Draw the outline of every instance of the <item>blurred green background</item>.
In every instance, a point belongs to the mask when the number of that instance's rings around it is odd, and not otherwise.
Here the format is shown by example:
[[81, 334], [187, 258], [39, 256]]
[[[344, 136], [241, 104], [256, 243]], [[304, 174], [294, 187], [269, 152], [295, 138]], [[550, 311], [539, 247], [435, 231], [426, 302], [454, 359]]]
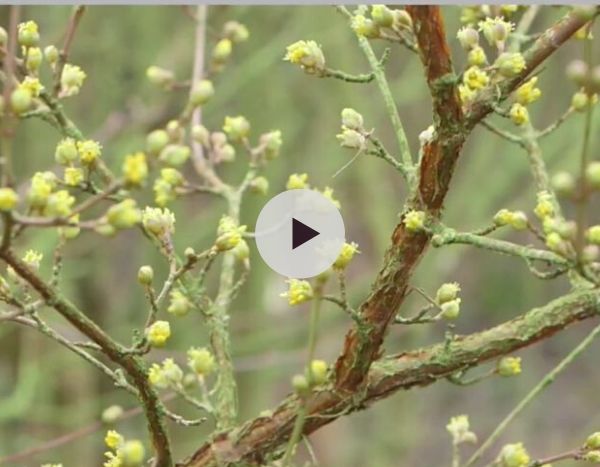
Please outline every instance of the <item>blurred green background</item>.
[[[354, 304], [365, 298], [403, 204], [405, 191], [401, 178], [381, 160], [361, 156], [337, 177], [331, 176], [354, 155], [338, 146], [339, 114], [344, 106], [358, 109], [391, 151], [397, 148], [376, 84], [352, 84], [311, 77], [282, 60], [286, 45], [300, 39], [313, 39], [322, 45], [329, 66], [353, 73], [367, 72], [366, 61], [344, 19], [330, 7], [209, 7], [210, 43], [225, 21], [235, 19], [249, 26], [250, 41], [235, 47], [233, 61], [215, 80], [217, 94], [204, 109], [204, 122], [209, 129], [219, 129], [225, 115], [246, 115], [255, 134], [281, 128], [284, 141], [281, 156], [266, 168], [273, 195], [282, 190], [290, 172], [307, 172], [313, 186], [332, 186], [341, 202], [349, 240], [359, 242], [362, 253], [349, 268], [349, 293]], [[152, 63], [173, 69], [181, 79], [190, 76], [194, 46], [194, 24], [181, 7], [92, 7], [88, 8], [75, 39], [70, 60], [89, 74], [80, 96], [67, 100], [66, 110], [87, 135], [102, 141], [106, 163], [118, 169], [124, 154], [142, 147], [146, 133], [178, 115], [186, 94], [160, 92], [145, 80], [145, 70]], [[483, 439], [534, 383], [579, 341], [593, 323], [586, 322], [522, 353], [524, 373], [520, 378], [490, 380], [466, 389], [442, 382], [428, 388], [399, 393], [365, 411], [339, 420], [310, 437], [320, 465], [329, 467], [450, 465], [449, 436], [444, 428], [450, 415], [469, 413], [473, 430]], [[130, 408], [135, 402], [89, 365], [48, 339], [9, 323], [0, 324], [0, 458], [94, 423], [104, 407], [116, 403]], [[252, 247], [252, 276], [235, 302], [231, 320], [235, 361], [240, 387], [241, 419], [246, 419], [273, 406], [288, 393], [290, 376], [302, 370], [308, 316], [305, 308], [289, 308], [279, 294], [285, 287], [282, 279], [266, 267]], [[143, 322], [146, 310], [143, 294], [135, 279], [139, 265], [150, 264], [164, 276], [164, 262], [136, 230], [108, 239], [84, 232], [67, 250], [62, 285], [68, 295], [119, 340], [126, 341]], [[490, 326], [550, 300], [569, 288], [564, 279], [546, 282], [533, 278], [521, 261], [465, 247], [453, 246], [428, 252], [413, 282], [433, 293], [440, 283], [451, 280], [462, 283], [463, 311], [456, 330], [462, 334]], [[465, 146], [446, 205], [445, 222], [464, 231], [487, 225], [495, 212], [502, 207], [531, 211], [536, 195], [523, 151], [478, 128]], [[589, 432], [600, 429], [598, 353], [600, 342], [580, 358], [510, 428], [500, 442], [524, 441], [534, 456], [548, 455], [577, 446]], [[431, 123], [430, 101], [418, 58], [394, 44], [387, 74], [414, 153], [418, 150], [418, 134]], [[539, 79], [544, 97], [531, 107], [533, 123], [541, 128], [553, 121], [568, 107], [574, 88], [563, 76], [567, 62], [582, 55], [582, 42], [572, 40], [545, 65]], [[224, 203], [200, 195], [176, 203], [178, 251], [190, 245], [200, 250], [211, 244]], [[20, 126], [16, 138], [16, 171], [20, 180], [53, 166], [53, 152], [59, 136], [42, 121], [27, 121]], [[552, 171], [576, 169], [581, 146], [583, 115], [575, 115], [542, 143], [544, 158]], [[103, 430], [70, 444], [9, 465], [38, 465], [44, 462], [63, 462], [65, 467], [102, 465]], [[198, 315], [171, 321], [174, 335], [167, 350], [150, 353], [151, 362], [171, 355], [183, 364], [188, 346], [206, 344], [206, 328]], [[23, 7], [22, 18], [39, 22], [43, 44], [60, 43], [71, 7]], [[385, 348], [390, 353], [442, 340], [446, 329], [441, 325], [392, 327]], [[317, 355], [333, 362], [350, 320], [331, 305], [324, 311]], [[176, 457], [187, 456], [205, 439], [209, 427], [182, 429], [171, 425]], [[27, 233], [17, 248], [44, 251], [47, 269], [56, 243], [56, 234], [46, 230]], [[460, 8], [444, 7], [456, 67], [464, 66], [464, 54], [453, 37], [459, 26]], [[242, 220], [252, 228], [256, 215], [268, 198], [252, 195], [243, 203]], [[541, 30], [565, 12], [563, 8], [543, 7], [532, 29]], [[130, 437], [145, 437], [144, 421], [137, 417], [119, 425], [120, 431]], [[235, 180], [242, 176], [246, 165], [240, 160], [222, 170], [224, 179]], [[42, 314], [70, 337], [78, 336], [48, 310]], [[600, 119], [594, 119], [593, 156], [597, 159]], [[188, 406], [171, 401], [168, 406], [194, 418]], [[0, 25], [7, 27], [9, 7], [0, 7]], [[413, 313], [420, 305], [411, 299], [403, 313]], [[522, 243], [535, 241], [522, 233], [511, 235]], [[373, 43], [380, 54], [385, 44]]]

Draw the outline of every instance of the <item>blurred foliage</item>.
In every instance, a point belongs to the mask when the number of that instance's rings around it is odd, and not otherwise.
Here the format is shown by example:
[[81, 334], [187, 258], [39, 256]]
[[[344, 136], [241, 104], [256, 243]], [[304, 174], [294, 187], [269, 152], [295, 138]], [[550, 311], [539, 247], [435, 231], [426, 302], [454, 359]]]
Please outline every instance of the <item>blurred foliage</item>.
[[[355, 74], [367, 71], [366, 62], [345, 20], [330, 7], [237, 7], [210, 7], [209, 26], [216, 31], [226, 20], [235, 19], [249, 26], [251, 39], [236, 49], [233, 63], [216, 80], [217, 93], [202, 113], [207, 128], [219, 129], [225, 115], [244, 114], [251, 122], [254, 134], [280, 128], [284, 136], [283, 154], [267, 168], [272, 194], [283, 190], [289, 172], [308, 172], [314, 185], [334, 187], [343, 207], [349, 239], [359, 242], [362, 253], [349, 269], [350, 298], [356, 302], [365, 297], [403, 203], [404, 188], [400, 177], [381, 160], [362, 156], [335, 178], [331, 177], [351, 156], [336, 144], [340, 109], [349, 106], [359, 110], [391, 148], [394, 139], [375, 84], [352, 84], [311, 77], [282, 61], [285, 46], [304, 37], [322, 44], [329, 65]], [[89, 76], [79, 98], [69, 100], [65, 108], [87, 135], [93, 135], [104, 144], [104, 158], [110, 166], [119, 167], [124, 153], [141, 148], [146, 133], [169, 120], [186, 99], [185, 93], [167, 94], [156, 90], [144, 79], [147, 66], [155, 64], [173, 69], [180, 78], [191, 75], [194, 24], [181, 7], [101, 7], [88, 8], [74, 42], [70, 60], [85, 69]], [[484, 435], [545, 372], [579, 340], [589, 322], [523, 353], [524, 373], [520, 378], [487, 381], [467, 389], [441, 383], [417, 392], [400, 393], [364, 412], [341, 419], [310, 438], [321, 465], [330, 467], [420, 465], [448, 464], [450, 443], [444, 426], [451, 415], [470, 413], [473, 430]], [[0, 326], [0, 458], [96, 421], [103, 408], [117, 402], [128, 408], [135, 402], [76, 356], [32, 332], [5, 323]], [[239, 375], [242, 415], [244, 419], [272, 406], [289, 391], [289, 376], [301, 370], [307, 317], [305, 309], [291, 309], [278, 296], [284, 282], [264, 265], [253, 247], [253, 274], [235, 303], [232, 319], [234, 352]], [[81, 235], [68, 251], [62, 283], [67, 294], [118, 339], [129, 339], [133, 327], [141, 325], [146, 309], [142, 291], [134, 282], [140, 264], [153, 264], [160, 277], [166, 273], [156, 252], [131, 231], [106, 242], [91, 234]], [[462, 283], [464, 312], [456, 330], [463, 333], [489, 326], [554, 297], [568, 286], [563, 279], [548, 283], [532, 278], [522, 263], [514, 259], [460, 246], [431, 251], [420, 267], [414, 283], [431, 291], [448, 279]], [[446, 204], [445, 223], [466, 230], [486, 225], [500, 207], [531, 210], [535, 197], [525, 153], [479, 128], [469, 139]], [[596, 411], [600, 378], [593, 352], [580, 360], [514, 424], [502, 441], [525, 440], [533, 453], [542, 454], [572, 447], [600, 424]], [[418, 150], [418, 134], [431, 123], [430, 102], [418, 59], [400, 46], [394, 48], [386, 70], [414, 153]], [[571, 41], [543, 69], [539, 78], [544, 97], [533, 108], [533, 121], [540, 128], [550, 123], [567, 108], [574, 90], [564, 77], [565, 64], [581, 54], [581, 42]], [[223, 203], [199, 195], [178, 204], [177, 244], [201, 249], [212, 242], [216, 221], [223, 212]], [[23, 179], [42, 167], [51, 167], [58, 135], [41, 121], [28, 121], [20, 126], [15, 147], [17, 177]], [[577, 114], [543, 142], [544, 158], [552, 170], [576, 168], [583, 117]], [[104, 450], [100, 432], [67, 446], [44, 453], [19, 465], [39, 465], [42, 461], [78, 465], [99, 465]], [[326, 308], [317, 354], [332, 361], [336, 356], [349, 320], [334, 308]], [[385, 350], [392, 352], [444, 339], [442, 325], [392, 329]], [[60, 44], [70, 7], [24, 7], [23, 17], [37, 20], [46, 39]], [[183, 361], [185, 348], [206, 343], [206, 332], [199, 319], [172, 322], [174, 337], [168, 350]], [[185, 456], [201, 443], [207, 428], [172, 428], [176, 456]], [[29, 233], [23, 244], [36, 247], [50, 257], [57, 241], [54, 232], [42, 230]], [[459, 8], [444, 8], [456, 65], [463, 66], [464, 56], [452, 34], [459, 28]], [[251, 226], [266, 199], [255, 195], [244, 203], [241, 220]], [[561, 8], [546, 7], [535, 21], [537, 31], [564, 13]], [[140, 418], [125, 422], [122, 432], [141, 436], [145, 429]], [[241, 177], [241, 163], [226, 168], [226, 179]], [[596, 159], [600, 119], [595, 118], [592, 145]], [[9, 7], [0, 7], [0, 24], [6, 27]], [[164, 352], [154, 351], [149, 358], [162, 358]], [[50, 310], [44, 314], [60, 327]]]

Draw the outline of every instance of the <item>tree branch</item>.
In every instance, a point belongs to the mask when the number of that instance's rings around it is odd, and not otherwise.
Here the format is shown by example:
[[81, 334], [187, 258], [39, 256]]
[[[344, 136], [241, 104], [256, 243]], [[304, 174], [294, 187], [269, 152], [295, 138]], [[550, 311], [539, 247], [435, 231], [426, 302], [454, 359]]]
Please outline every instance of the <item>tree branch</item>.
[[[536, 308], [513, 319], [484, 331], [464, 336], [456, 336], [450, 341], [384, 358], [373, 364], [366, 379], [366, 386], [361, 398], [345, 397], [332, 387], [316, 392], [306, 400], [307, 415], [304, 432], [308, 434], [346, 414], [367, 408], [371, 404], [398, 391], [428, 385], [456, 373], [508, 354], [551, 336], [572, 324], [600, 314], [600, 290], [579, 290], [557, 299], [540, 308]], [[299, 402], [297, 396], [289, 396], [269, 416], [257, 417], [234, 431], [219, 434], [211, 442], [204, 445], [189, 459], [181, 463], [178, 467], [206, 467], [238, 462], [260, 463], [285, 443], [291, 433]]]

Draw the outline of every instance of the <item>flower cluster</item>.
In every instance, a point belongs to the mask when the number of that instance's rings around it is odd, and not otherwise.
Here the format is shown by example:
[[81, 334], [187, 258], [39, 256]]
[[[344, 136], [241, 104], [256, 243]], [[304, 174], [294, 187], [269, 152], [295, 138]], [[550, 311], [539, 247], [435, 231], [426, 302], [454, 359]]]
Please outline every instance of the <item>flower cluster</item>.
[[106, 445], [110, 450], [105, 453], [107, 460], [103, 463], [104, 467], [140, 467], [144, 464], [145, 450], [143, 443], [138, 440], [127, 440], [119, 433], [114, 430], [109, 430], [106, 435], [104, 440]]
[[361, 150], [365, 149], [368, 135], [364, 128], [362, 115], [350, 108], [344, 108], [341, 113], [341, 118], [342, 122], [341, 131], [336, 137], [339, 141], [341, 146], [350, 149]]
[[156, 363], [152, 364], [148, 372], [148, 379], [151, 385], [159, 389], [165, 389], [171, 387], [178, 387], [181, 385], [183, 378], [183, 371], [171, 358], [167, 358], [160, 365]]
[[515, 376], [520, 374], [522, 370], [521, 365], [521, 358], [508, 356], [509, 357], [504, 357], [499, 360], [497, 366], [497, 372], [500, 376], [507, 377]]
[[457, 319], [460, 313], [460, 309], [461, 299], [457, 297], [460, 290], [460, 285], [455, 282], [451, 283], [445, 283], [436, 291], [436, 302], [440, 309], [440, 316], [448, 320], [452, 320]]
[[165, 345], [171, 334], [170, 324], [166, 321], [154, 321], [146, 330], [146, 337], [149, 343], [153, 347], [162, 347]]
[[287, 298], [289, 305], [297, 305], [313, 299], [314, 293], [311, 285], [307, 280], [290, 279], [286, 281], [288, 285], [288, 290], [280, 295], [282, 297]]
[[452, 417], [446, 427], [452, 438], [452, 442], [454, 446], [464, 443], [477, 443], [477, 437], [475, 433], [470, 430], [470, 426], [469, 419], [467, 415], [461, 415], [459, 416]]
[[242, 237], [247, 228], [245, 225], [239, 226], [230, 216], [224, 216], [220, 219], [217, 231], [217, 237], [215, 241], [215, 246], [218, 251], [226, 251], [231, 250], [238, 246], [242, 240]]
[[399, 9], [391, 9], [382, 4], [376, 4], [371, 6], [370, 17], [364, 8], [359, 8], [353, 17], [351, 23], [352, 28], [358, 36], [369, 38], [369, 39], [382, 38], [390, 40], [401, 38], [412, 33], [412, 20], [409, 14], [405, 10]]

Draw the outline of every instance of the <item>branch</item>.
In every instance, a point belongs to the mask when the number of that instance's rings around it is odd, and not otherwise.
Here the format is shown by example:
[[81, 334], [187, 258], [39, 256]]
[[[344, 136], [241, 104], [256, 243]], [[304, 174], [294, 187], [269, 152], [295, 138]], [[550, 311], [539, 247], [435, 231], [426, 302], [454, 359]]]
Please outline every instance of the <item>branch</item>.
[[103, 352], [109, 359], [122, 367], [132, 379], [132, 383], [138, 391], [140, 400], [144, 408], [153, 445], [156, 452], [156, 467], [170, 467], [172, 463], [169, 439], [161, 416], [164, 412], [164, 407], [154, 390], [149, 386], [144, 363], [139, 357], [128, 354], [125, 348], [111, 339], [99, 326], [90, 319], [75, 305], [61, 295], [44, 281], [10, 250], [1, 250], [0, 257], [23, 279], [35, 290], [39, 293], [48, 306], [52, 307], [77, 329], [92, 341], [99, 345]]
[[[362, 398], [347, 397], [330, 388], [316, 392], [306, 400], [307, 415], [304, 433], [308, 434], [346, 414], [366, 408], [372, 403], [397, 391], [428, 385], [456, 373], [508, 354], [551, 336], [572, 324], [598, 315], [600, 311], [600, 292], [596, 290], [574, 291], [541, 307], [534, 309], [516, 318], [484, 331], [464, 336], [454, 336], [453, 340], [382, 359], [374, 363], [368, 374]], [[284, 445], [290, 435], [300, 401], [294, 396], [289, 396], [269, 416], [258, 417], [235, 430], [219, 434], [210, 442], [201, 447], [191, 458], [181, 463], [179, 467], [206, 467], [239, 462], [260, 463], [265, 461], [265, 457]]]

